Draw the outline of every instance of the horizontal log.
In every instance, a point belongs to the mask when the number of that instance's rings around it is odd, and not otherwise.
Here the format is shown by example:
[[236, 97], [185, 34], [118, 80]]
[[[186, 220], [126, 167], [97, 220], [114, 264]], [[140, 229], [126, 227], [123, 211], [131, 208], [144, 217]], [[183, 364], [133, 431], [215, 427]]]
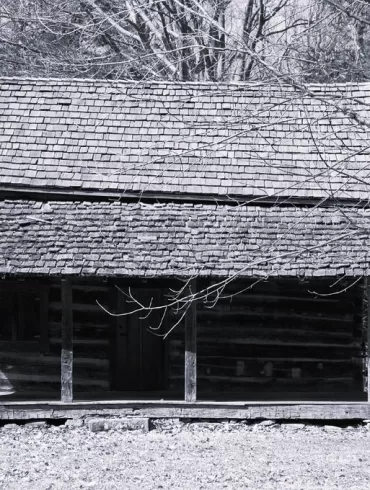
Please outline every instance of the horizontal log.
[[[103, 285], [83, 284], [79, 284], [73, 283], [72, 288], [73, 292], [74, 291], [93, 292], [102, 293], [109, 291], [109, 286]], [[50, 289], [59, 290], [60, 290], [60, 284], [52, 284]]]
[[[6, 377], [0, 377], [0, 382], [2, 386], [8, 386], [10, 382], [10, 384], [15, 386], [19, 383], [23, 383], [30, 388], [30, 384], [41, 384], [46, 383], [60, 385], [60, 375], [48, 374], [37, 374], [15, 373], [10, 373], [6, 373]], [[103, 379], [101, 380], [93, 378], [74, 376], [73, 381], [74, 385], [90, 386], [98, 386], [102, 388], [109, 388], [109, 381]]]
[[[47, 367], [48, 366], [60, 366], [60, 356], [54, 355], [33, 354], [14, 352], [0, 352], [0, 364], [25, 365], [32, 365], [34, 366], [39, 365]], [[86, 358], [74, 356], [74, 366], [78, 367], [95, 368], [104, 371], [109, 371], [109, 361], [105, 359], [89, 358]]]
[[200, 318], [204, 317], [213, 318], [221, 318], [225, 321], [229, 318], [240, 317], [244, 317], [248, 318], [253, 317], [257, 317], [258, 319], [265, 318], [281, 319], [288, 318], [300, 320], [310, 320], [327, 322], [350, 323], [354, 323], [354, 315], [323, 315], [311, 313], [312, 314], [304, 314], [300, 312], [290, 312], [282, 313], [278, 311], [265, 310], [261, 311], [253, 311], [242, 308], [239, 309], [233, 308], [233, 310], [220, 309], [200, 310], [198, 312], [198, 317]]
[[[97, 327], [93, 329], [73, 329], [74, 337], [74, 341], [78, 341], [82, 342], [86, 339], [87, 340], [100, 340], [103, 342], [109, 342], [111, 337], [111, 331], [107, 329], [104, 329]], [[59, 339], [61, 336], [61, 328], [49, 328], [49, 338]]]
[[[99, 314], [107, 316], [107, 314], [98, 304], [86, 303], [79, 303], [73, 302], [73, 303], [72, 307], [73, 311], [79, 311], [83, 312]], [[62, 306], [61, 302], [57, 301], [54, 301], [49, 303], [49, 307], [51, 311], [62, 311]]]
[[[61, 370], [60, 365], [39, 365], [11, 365], [0, 363], [0, 371], [6, 378], [10, 379], [10, 377], [15, 375], [20, 376], [39, 375], [52, 376], [56, 376], [60, 379]], [[89, 367], [83, 367], [74, 365], [76, 377], [87, 379], [105, 380], [109, 380], [109, 371], [104, 371], [93, 365]]]
[[[80, 346], [89, 346], [108, 347], [110, 343], [109, 339], [104, 339], [84, 338], [78, 338], [73, 341], [75, 347]], [[50, 340], [50, 344], [59, 345], [61, 344], [61, 339], [53, 337], [51, 337]]]
[[[325, 377], [348, 375], [353, 376], [356, 372], [361, 378], [361, 367], [353, 364], [349, 361], [339, 364], [324, 364], [320, 370], [316, 364], [307, 365], [303, 363], [299, 365], [299, 374], [293, 377], [294, 370], [297, 369], [294, 363], [273, 363], [273, 378], [306, 378]], [[244, 376], [258, 376], [267, 377], [263, 373], [263, 363], [257, 360], [246, 363], [241, 367], [235, 364], [229, 365], [218, 363], [205, 363], [199, 360], [198, 365], [198, 376], [202, 375], [207, 376], [216, 376], [218, 375], [238, 379]], [[170, 374], [181, 374], [181, 365], [170, 365]]]
[[[82, 344], [74, 348], [74, 355], [81, 359], [92, 359], [108, 361], [110, 359], [111, 353], [110, 347], [104, 347], [102, 348], [97, 345], [89, 346]], [[61, 348], [60, 344], [52, 344], [50, 350], [54, 355], [60, 355]]]
[[[250, 346], [272, 346], [293, 347], [316, 348], [327, 348], [334, 349], [338, 348], [343, 349], [360, 349], [361, 345], [359, 341], [351, 341], [347, 343], [321, 342], [310, 341], [310, 342], [297, 339], [293, 337], [288, 340], [283, 341], [279, 339], [242, 338], [225, 337], [221, 338], [216, 337], [212, 338], [206, 337], [199, 335], [197, 340], [199, 345], [203, 344], [204, 345], [214, 346], [218, 344], [227, 344], [243, 346], [243, 345]], [[178, 345], [178, 341], [173, 341], [173, 345]]]
[[339, 322], [336, 320], [322, 322], [320, 321], [291, 318], [287, 317], [283, 319], [277, 319], [265, 317], [261, 315], [257, 315], [254, 317], [237, 316], [229, 318], [225, 318], [221, 316], [216, 318], [210, 318], [206, 316], [198, 318], [198, 323], [201, 329], [213, 328], [228, 331], [229, 328], [250, 329], [258, 330], [263, 328], [272, 331], [279, 329], [285, 329], [290, 331], [292, 336], [297, 332], [309, 332], [313, 337], [316, 333], [325, 332], [329, 334], [338, 332], [347, 334], [349, 333], [353, 334], [356, 327], [358, 328], [359, 324], [354, 322], [350, 324], [347, 322]]
[[[221, 344], [214, 344], [198, 343], [198, 349], [199, 357], [231, 357], [243, 360], [251, 359], [270, 360], [288, 360], [293, 359], [297, 361], [304, 361], [307, 359], [317, 359], [326, 362], [337, 359], [350, 361], [358, 359], [361, 359], [361, 349], [345, 346], [340, 348], [336, 347], [332, 348], [327, 346], [325, 347], [307, 347], [303, 345], [299, 346], [277, 345], [265, 345], [229, 344], [225, 343], [223, 347]], [[171, 359], [181, 359], [181, 346], [172, 346], [169, 351]]]
[[211, 313], [208, 311], [199, 312], [198, 319], [198, 323], [204, 328], [208, 327], [221, 328], [229, 325], [238, 328], [244, 327], [247, 328], [265, 328], [273, 330], [281, 328], [291, 330], [305, 330], [315, 332], [351, 332], [353, 327], [356, 323], [354, 318], [346, 320], [334, 318], [330, 316], [319, 316], [316, 318], [308, 318], [303, 316], [290, 314], [282, 314], [276, 317], [272, 312], [264, 314], [266, 312], [254, 313], [250, 312], [245, 314], [241, 311], [227, 311], [215, 313]]
[[[199, 382], [204, 381], [208, 383], [216, 383], [221, 382], [231, 384], [249, 385], [258, 384], [269, 385], [267, 384], [296, 385], [303, 385], [315, 383], [323, 383], [328, 384], [340, 382], [341, 383], [353, 383], [353, 379], [351, 376], [325, 377], [290, 378], [269, 377], [261, 376], [244, 376], [236, 377], [217, 375], [206, 375], [198, 374], [197, 378]], [[182, 376], [170, 375], [171, 380], [183, 378]]]
[[[80, 330], [90, 330], [94, 331], [95, 329], [99, 329], [106, 330], [108, 335], [109, 334], [108, 330], [111, 329], [112, 325], [108, 322], [102, 322], [98, 320], [93, 322], [92, 321], [80, 322], [74, 322], [73, 326], [74, 330], [74, 333], [79, 331]], [[52, 330], [60, 331], [61, 329], [61, 324], [62, 323], [53, 321], [54, 322], [49, 322], [49, 328]]]
[[[265, 359], [258, 357], [224, 357], [221, 352], [219, 355], [215, 356], [202, 355], [198, 357], [200, 365], [204, 367], [209, 366], [231, 367], [233, 368], [241, 362], [246, 366], [251, 367], [254, 365], [263, 365], [267, 362], [273, 362], [273, 366], [277, 369], [289, 369], [293, 366], [300, 366], [310, 368], [320, 365], [325, 366], [331, 366], [334, 368], [343, 368], [343, 365], [347, 366], [351, 366], [355, 365], [353, 358], [345, 358], [323, 359], [319, 361], [316, 359], [309, 359], [303, 358], [298, 362], [296, 358], [277, 358], [273, 359], [270, 357]], [[177, 362], [176, 364], [180, 365], [180, 362]]]
[[29, 280], [31, 279], [23, 280], [11, 280], [7, 279], [5, 280], [0, 280], [0, 293], [18, 292], [22, 293], [24, 292], [28, 293], [31, 292], [33, 293], [47, 290], [49, 286], [40, 282], [36, 280]]
[[0, 341], [0, 352], [17, 352], [36, 353], [40, 352], [41, 348], [40, 347], [40, 343], [37, 341]]
[[7, 377], [12, 374], [20, 374], [18, 375], [28, 374], [55, 375], [60, 376], [60, 364], [59, 366], [55, 364], [51, 365], [35, 364], [37, 365], [27, 364], [11, 364], [0, 362], [0, 373], [3, 373]]
[[[228, 300], [232, 300], [232, 304], [239, 303], [245, 304], [246, 302], [255, 301], [259, 301], [263, 303], [268, 302], [278, 302], [280, 303], [286, 301], [290, 303], [298, 302], [319, 304], [320, 305], [325, 304], [336, 307], [344, 301], [337, 296], [325, 297], [321, 296], [307, 295], [307, 292], [305, 295], [283, 294], [275, 293], [277, 294], [269, 293], [264, 294], [262, 293], [255, 293], [251, 291], [234, 295]], [[221, 297], [220, 302], [227, 301], [222, 295]]]
[[[352, 363], [357, 359], [346, 357], [331, 358], [319, 357], [279, 357], [265, 356], [267, 357], [260, 356], [256, 357], [255, 355], [251, 356], [239, 356], [233, 355], [227, 356], [223, 355], [223, 351], [217, 354], [209, 354], [207, 353], [197, 357], [202, 362], [208, 362], [221, 363], [225, 360], [231, 363], [239, 360], [248, 361], [254, 361], [265, 362], [270, 361], [274, 362], [305, 363], [322, 363], [333, 364]], [[174, 349], [169, 351], [169, 358], [171, 362], [170, 364], [176, 364], [180, 365], [184, 355], [181, 350]], [[358, 357], [359, 361], [361, 361], [362, 357]]]
[[312, 341], [324, 341], [325, 343], [338, 342], [342, 342], [347, 343], [352, 341], [354, 337], [352, 332], [347, 329], [343, 331], [333, 331], [327, 330], [313, 331], [298, 327], [294, 329], [275, 326], [270, 327], [255, 325], [241, 325], [227, 324], [222, 326], [206, 325], [200, 323], [198, 331], [200, 337], [208, 337], [211, 342], [216, 335], [219, 338], [225, 337], [232, 338], [252, 338], [273, 339], [290, 342], [292, 338], [307, 342]]
[[135, 417], [195, 419], [221, 419], [254, 420], [264, 419], [279, 420], [359, 420], [370, 419], [370, 404], [364, 402], [344, 403], [326, 403], [262, 402], [241, 402], [222, 403], [199, 402], [186, 404], [179, 402], [161, 402], [130, 400], [132, 401], [92, 402], [77, 402], [62, 405], [57, 402], [6, 402], [0, 403], [0, 420], [61, 419], [71, 418], [82, 419], [93, 416], [116, 417]]
[[60, 392], [60, 375], [59, 377], [59, 382], [55, 381], [52, 377], [50, 380], [39, 381], [35, 382], [31, 380], [27, 379], [20, 379], [16, 380], [4, 379], [0, 378], [0, 390], [6, 389], [16, 393], [20, 392], [35, 391], [42, 391], [46, 393], [51, 392]]
[[[305, 283], [302, 283], [294, 279], [285, 278], [280, 280], [270, 279], [266, 281], [253, 284], [249, 281], [244, 279], [231, 281], [222, 295], [239, 293], [246, 294], [277, 295], [288, 297], [313, 297], [317, 296], [310, 291], [315, 291], [318, 295], [318, 300], [332, 299], [340, 299], [342, 302], [345, 297], [352, 299], [356, 297], [361, 286], [357, 285], [353, 285], [349, 280], [347, 283], [342, 282], [335, 288], [333, 288], [333, 283], [330, 279], [326, 280], [321, 278], [316, 280], [312, 279]], [[336, 290], [340, 290], [347, 286], [348, 288], [345, 296], [342, 294], [334, 294], [331, 296], [320, 296], [320, 294], [335, 293]], [[209, 282], [202, 287], [209, 287], [211, 282]]]
[[311, 358], [313, 354], [319, 357], [328, 359], [343, 358], [351, 359], [360, 355], [360, 350], [358, 347], [342, 346], [338, 347], [324, 346], [314, 346], [314, 348], [304, 345], [288, 345], [284, 344], [280, 345], [275, 344], [261, 345], [257, 343], [253, 344], [227, 344], [226, 342], [220, 351], [220, 344], [213, 344], [199, 343], [199, 356], [208, 355], [220, 355], [221, 351], [226, 356], [233, 355], [241, 358], [250, 357], [258, 358], [263, 357], [279, 358], [283, 359], [299, 357], [302, 358], [306, 357]]
[[199, 313], [203, 316], [209, 314], [216, 316], [220, 313], [230, 313], [239, 314], [247, 316], [275, 317], [300, 318], [310, 321], [317, 318], [329, 318], [340, 321], [343, 317], [348, 320], [356, 314], [356, 310], [347, 306], [345, 303], [340, 305], [340, 307], [334, 306], [330, 308], [323, 308], [319, 305], [309, 305], [313, 308], [307, 308], [307, 305], [301, 305], [288, 302], [281, 304], [280, 300], [279, 302], [269, 304], [265, 303], [255, 303], [251, 304], [245, 303], [231, 303], [227, 304], [220, 302], [215, 306], [211, 308], [199, 308]]

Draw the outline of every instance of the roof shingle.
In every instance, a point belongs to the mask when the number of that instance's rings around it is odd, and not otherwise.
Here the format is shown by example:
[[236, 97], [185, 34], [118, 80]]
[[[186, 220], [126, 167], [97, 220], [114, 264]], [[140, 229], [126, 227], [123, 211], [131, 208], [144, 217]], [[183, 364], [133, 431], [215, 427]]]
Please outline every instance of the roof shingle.
[[54, 201], [46, 203], [34, 201], [0, 201], [0, 275], [54, 275], [163, 277], [168, 276], [230, 276], [236, 274], [247, 277], [280, 276], [333, 276], [345, 274], [351, 276], [367, 274], [370, 262], [370, 239], [367, 231], [370, 214], [370, 210], [361, 210], [329, 208], [295, 208], [172, 203], [162, 204]]
[[338, 106], [357, 111], [362, 118], [369, 118], [370, 84], [346, 84], [331, 86], [310, 86], [317, 98], [301, 94], [286, 86], [272, 86], [260, 84], [218, 84], [144, 83], [77, 80], [31, 80], [0, 79], [0, 185], [84, 190], [88, 191], [193, 193], [226, 196], [367, 199], [370, 180], [370, 166], [369, 129], [339, 111]]

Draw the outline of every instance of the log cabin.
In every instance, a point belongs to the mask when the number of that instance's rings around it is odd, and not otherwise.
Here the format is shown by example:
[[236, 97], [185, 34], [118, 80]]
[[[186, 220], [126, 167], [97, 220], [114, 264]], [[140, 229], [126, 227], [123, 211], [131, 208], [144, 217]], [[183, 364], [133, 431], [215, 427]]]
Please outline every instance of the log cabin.
[[368, 379], [370, 224], [369, 108], [370, 88], [368, 84], [311, 85], [303, 92], [292, 86], [257, 83], [183, 83], [1, 78], [0, 91], [0, 419], [87, 417], [92, 414], [130, 416], [199, 418], [352, 419], [370, 418]]

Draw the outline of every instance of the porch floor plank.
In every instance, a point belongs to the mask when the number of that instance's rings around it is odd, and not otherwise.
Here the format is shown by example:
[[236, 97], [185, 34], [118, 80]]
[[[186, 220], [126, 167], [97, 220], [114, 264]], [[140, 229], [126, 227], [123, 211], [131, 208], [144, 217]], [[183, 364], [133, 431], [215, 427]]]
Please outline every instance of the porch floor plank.
[[58, 419], [100, 417], [122, 417], [129, 416], [154, 418], [225, 419], [253, 420], [260, 419], [291, 420], [357, 420], [370, 419], [370, 403], [362, 401], [345, 402], [341, 401], [303, 401], [299, 400], [283, 401], [207, 401], [185, 402], [180, 400], [146, 399], [133, 398], [129, 399], [91, 400], [77, 400], [71, 403], [64, 403], [58, 400], [43, 399], [26, 401], [8, 400], [0, 399], [0, 420]]

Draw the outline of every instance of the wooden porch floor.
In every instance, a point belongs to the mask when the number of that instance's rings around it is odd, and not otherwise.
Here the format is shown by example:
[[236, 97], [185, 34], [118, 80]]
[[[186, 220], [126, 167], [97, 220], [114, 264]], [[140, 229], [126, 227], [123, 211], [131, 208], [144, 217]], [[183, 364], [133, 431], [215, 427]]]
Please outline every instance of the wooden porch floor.
[[135, 399], [131, 400], [77, 401], [71, 403], [65, 403], [58, 401], [45, 400], [23, 401], [10, 400], [6, 401], [1, 400], [0, 407], [0, 421], [46, 419], [50, 420], [67, 419], [87, 419], [93, 417], [109, 417], [113, 418], [130, 417], [143, 417], [151, 419], [166, 418], [195, 419], [214, 419], [257, 420], [265, 419], [282, 420], [359, 420], [370, 419], [370, 403], [364, 402], [304, 402], [300, 401], [282, 402], [263, 402], [259, 401], [241, 402], [223, 402], [201, 401], [190, 403], [174, 400], [155, 400], [147, 401]]

